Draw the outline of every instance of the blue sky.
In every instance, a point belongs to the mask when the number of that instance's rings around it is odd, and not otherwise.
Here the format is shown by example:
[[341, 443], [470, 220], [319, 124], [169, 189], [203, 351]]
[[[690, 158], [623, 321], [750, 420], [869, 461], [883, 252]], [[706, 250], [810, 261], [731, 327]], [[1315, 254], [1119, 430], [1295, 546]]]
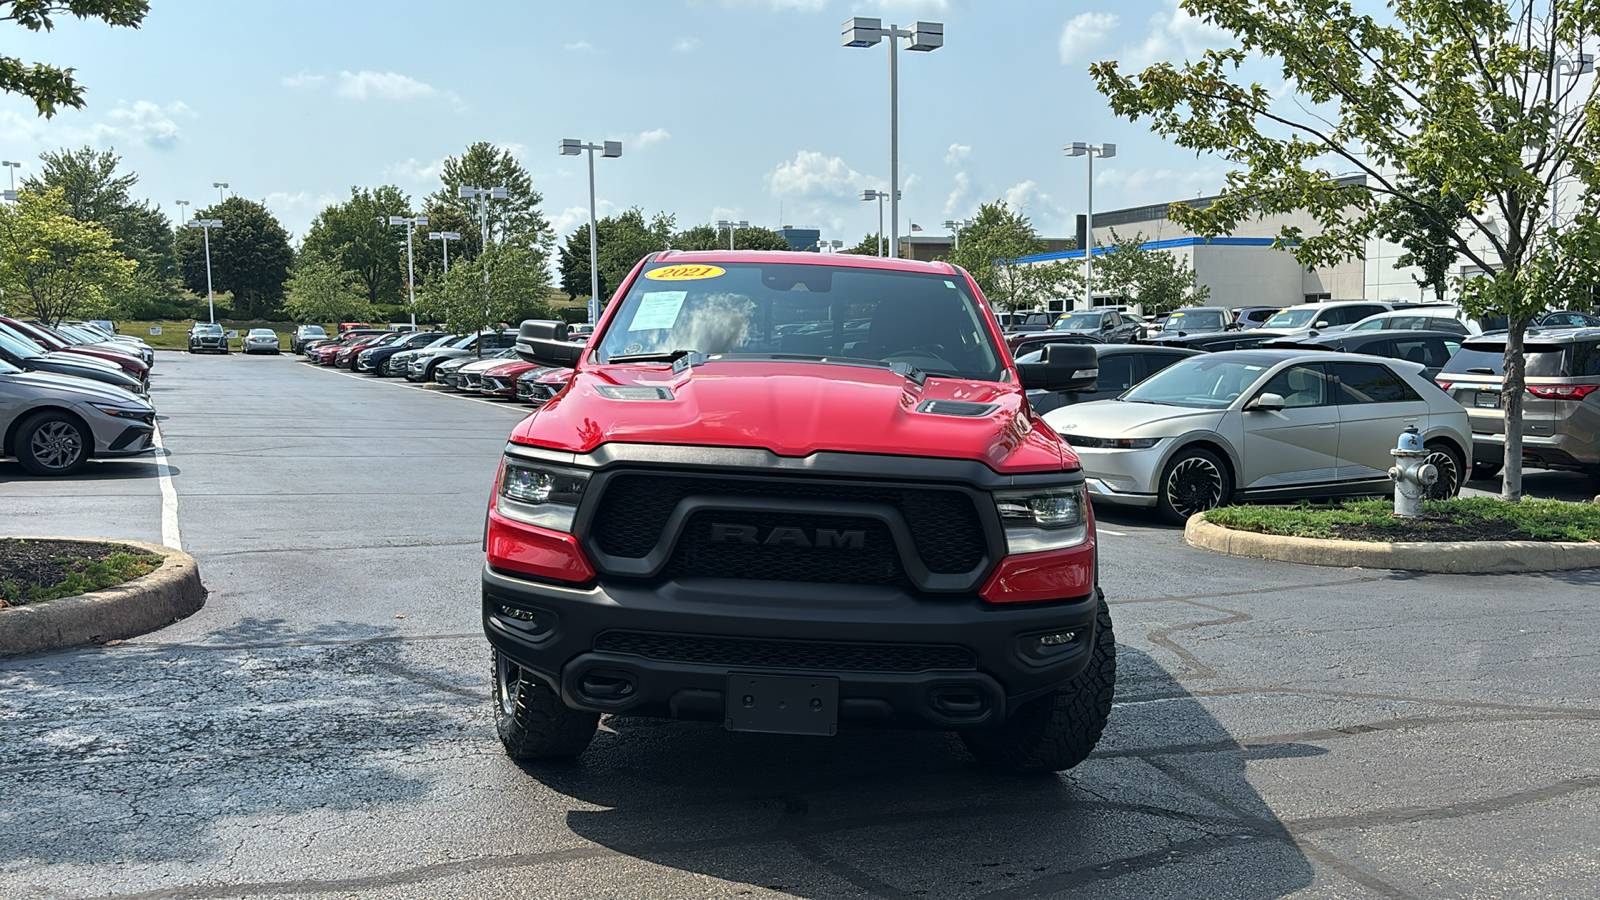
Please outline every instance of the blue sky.
[[1104, 210], [1214, 193], [1228, 167], [1219, 160], [1199, 158], [1110, 113], [1084, 70], [1093, 60], [1115, 58], [1130, 67], [1187, 56], [1223, 41], [1167, 0], [1132, 0], [1091, 6], [1029, 0], [586, 0], [579, 2], [487, 0], [472, 5], [402, 0], [271, 1], [152, 0], [152, 13], [137, 31], [61, 18], [55, 31], [38, 37], [5, 23], [7, 53], [76, 68], [89, 104], [44, 121], [21, 97], [0, 96], [0, 155], [34, 169], [39, 152], [64, 147], [114, 147], [141, 180], [135, 191], [176, 217], [175, 200], [216, 201], [215, 181], [268, 205], [297, 237], [324, 204], [347, 196], [351, 185], [396, 184], [417, 199], [436, 188], [439, 162], [477, 139], [508, 147], [524, 162], [562, 234], [587, 219], [585, 161], [556, 154], [559, 138], [622, 140], [624, 157], [596, 162], [601, 214], [634, 205], [677, 214], [680, 227], [721, 218], [822, 228], [823, 236], [853, 243], [877, 226], [876, 204], [858, 200], [861, 188], [887, 188], [887, 55], [883, 46], [865, 50], [840, 47], [840, 22], [852, 15], [943, 21], [947, 45], [934, 53], [900, 53], [902, 220], [941, 234], [943, 220], [971, 215], [981, 202], [1006, 197], [1050, 236], [1067, 236], [1084, 206], [1084, 160], [1062, 157], [1063, 142], [1117, 142], [1119, 157], [1096, 162], [1095, 208]]

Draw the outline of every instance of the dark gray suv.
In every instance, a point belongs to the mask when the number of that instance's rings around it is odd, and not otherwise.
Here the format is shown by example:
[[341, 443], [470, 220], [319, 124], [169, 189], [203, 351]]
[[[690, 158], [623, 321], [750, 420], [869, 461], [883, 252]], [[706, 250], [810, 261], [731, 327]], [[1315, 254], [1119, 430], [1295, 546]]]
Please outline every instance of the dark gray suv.
[[[1584, 471], [1600, 482], [1600, 328], [1532, 328], [1526, 338], [1526, 393], [1523, 399], [1523, 463], [1532, 467]], [[1435, 379], [1440, 386], [1466, 408], [1473, 432], [1475, 477], [1494, 477], [1503, 465], [1505, 425], [1502, 400], [1503, 358], [1506, 338], [1503, 333], [1468, 339]]]

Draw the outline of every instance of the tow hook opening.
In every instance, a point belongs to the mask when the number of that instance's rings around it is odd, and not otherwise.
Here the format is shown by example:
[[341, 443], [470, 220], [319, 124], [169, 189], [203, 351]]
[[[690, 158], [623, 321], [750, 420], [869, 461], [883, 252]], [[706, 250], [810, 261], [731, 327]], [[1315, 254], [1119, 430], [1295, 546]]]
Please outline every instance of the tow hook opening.
[[988, 713], [988, 702], [982, 691], [974, 687], [952, 686], [936, 688], [929, 695], [929, 705], [943, 717], [955, 719], [966, 719], [982, 717]]
[[578, 683], [578, 690], [584, 699], [598, 704], [613, 704], [631, 697], [635, 692], [634, 678], [629, 674], [617, 671], [596, 669], [584, 673]]

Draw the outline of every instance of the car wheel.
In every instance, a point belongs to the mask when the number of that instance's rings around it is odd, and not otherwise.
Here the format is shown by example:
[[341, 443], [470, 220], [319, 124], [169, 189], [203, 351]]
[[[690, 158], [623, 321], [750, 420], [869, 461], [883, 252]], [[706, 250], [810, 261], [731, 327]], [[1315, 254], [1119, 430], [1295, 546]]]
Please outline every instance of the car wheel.
[[551, 688], [495, 650], [492, 654], [494, 715], [497, 732], [508, 756], [518, 760], [571, 758], [580, 755], [588, 746], [596, 733], [599, 713], [569, 709]]
[[1021, 705], [998, 727], [961, 731], [962, 740], [973, 756], [988, 766], [1014, 773], [1044, 773], [1071, 769], [1089, 756], [1100, 738], [1112, 707], [1116, 672], [1116, 647], [1112, 621], [1103, 594], [1097, 589], [1098, 607], [1092, 655], [1087, 667], [1059, 690]]
[[93, 435], [77, 417], [62, 412], [46, 411], [37, 414], [25, 421], [15, 435], [15, 453], [20, 463], [31, 474], [43, 476], [57, 476], [75, 474], [86, 465], [92, 449]]
[[1465, 464], [1459, 452], [1449, 445], [1442, 442], [1432, 442], [1424, 446], [1429, 453], [1422, 462], [1434, 465], [1438, 472], [1438, 479], [1432, 486], [1428, 487], [1424, 495], [1423, 500], [1442, 500], [1454, 497], [1458, 494], [1464, 480]]
[[1181, 452], [1168, 462], [1157, 485], [1158, 511], [1169, 523], [1183, 524], [1194, 514], [1216, 508], [1227, 503], [1232, 493], [1231, 476], [1226, 465], [1211, 452], [1196, 447]]
[[1471, 471], [1471, 476], [1474, 480], [1495, 478], [1502, 470], [1504, 464], [1496, 462], [1494, 463], [1474, 461]]

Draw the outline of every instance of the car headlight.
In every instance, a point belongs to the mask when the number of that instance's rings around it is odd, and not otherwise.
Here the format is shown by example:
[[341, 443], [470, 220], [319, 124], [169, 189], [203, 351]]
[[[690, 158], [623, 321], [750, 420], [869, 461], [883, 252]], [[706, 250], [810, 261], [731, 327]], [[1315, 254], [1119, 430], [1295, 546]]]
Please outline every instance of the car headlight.
[[1082, 485], [995, 492], [994, 498], [1004, 529], [1009, 554], [1028, 553], [1067, 548], [1083, 543], [1087, 538], [1086, 497]]
[[576, 509], [589, 479], [588, 472], [532, 464], [507, 458], [503, 468], [498, 493], [500, 501], [497, 505], [500, 512], [510, 518], [532, 525], [570, 533]]
[[143, 421], [147, 421], [154, 413], [154, 409], [130, 409], [98, 404], [93, 404], [95, 409], [105, 414], [116, 418]]

